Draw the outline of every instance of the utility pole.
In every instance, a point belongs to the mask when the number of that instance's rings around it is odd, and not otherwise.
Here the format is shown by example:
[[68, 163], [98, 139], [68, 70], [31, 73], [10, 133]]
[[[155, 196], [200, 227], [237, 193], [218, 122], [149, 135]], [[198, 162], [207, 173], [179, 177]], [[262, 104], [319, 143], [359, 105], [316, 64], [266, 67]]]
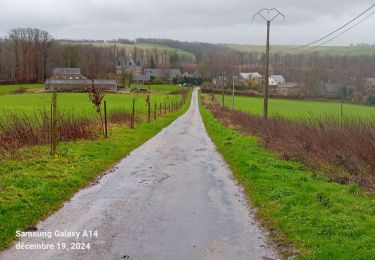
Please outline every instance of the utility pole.
[[269, 88], [269, 62], [270, 40], [270, 28], [271, 22], [277, 18], [277, 17], [282, 16], [284, 20], [285, 19], [285, 15], [284, 15], [279, 11], [275, 8], [269, 9], [263, 8], [253, 16], [253, 21], [258, 16], [260, 17], [267, 22], [267, 32], [266, 49], [265, 70], [264, 92], [264, 119], [268, 120], [268, 108]]

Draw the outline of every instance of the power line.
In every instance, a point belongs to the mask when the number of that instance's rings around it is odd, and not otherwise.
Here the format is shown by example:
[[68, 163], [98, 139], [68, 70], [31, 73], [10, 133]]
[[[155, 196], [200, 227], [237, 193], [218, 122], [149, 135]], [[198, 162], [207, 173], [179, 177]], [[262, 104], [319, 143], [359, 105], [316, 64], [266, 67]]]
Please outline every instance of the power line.
[[287, 51], [291, 50], [295, 50], [310, 46], [323, 40], [334, 34], [347, 26], [353, 22], [358, 19], [369, 11], [375, 7], [375, 4], [374, 4], [368, 8], [360, 14], [358, 15], [354, 18], [342, 26], [330, 33], [324, 36], [317, 40], [302, 46], [297, 47], [289, 49]]
[[308, 50], [310, 51], [320, 47], [336, 39], [344, 34], [349, 31], [353, 29], [359, 25], [363, 22], [368, 19], [375, 14], [375, 11], [373, 12], [369, 15], [364, 18], [357, 23], [352, 26], [339, 34], [332, 38], [317, 46], [315, 46]]

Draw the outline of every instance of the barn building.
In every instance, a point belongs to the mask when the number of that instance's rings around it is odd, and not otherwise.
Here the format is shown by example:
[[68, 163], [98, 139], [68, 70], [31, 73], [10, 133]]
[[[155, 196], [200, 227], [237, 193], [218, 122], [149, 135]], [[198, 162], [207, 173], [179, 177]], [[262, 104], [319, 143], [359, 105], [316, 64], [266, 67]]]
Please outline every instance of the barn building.
[[105, 91], [112, 92], [117, 92], [118, 90], [117, 84], [116, 80], [94, 79], [94, 81], [85, 77], [81, 73], [80, 68], [54, 68], [52, 77], [48, 79], [45, 83], [45, 90], [48, 91], [55, 90], [59, 91], [76, 92], [85, 92], [90, 87], [94, 84], [94, 86], [99, 87]]

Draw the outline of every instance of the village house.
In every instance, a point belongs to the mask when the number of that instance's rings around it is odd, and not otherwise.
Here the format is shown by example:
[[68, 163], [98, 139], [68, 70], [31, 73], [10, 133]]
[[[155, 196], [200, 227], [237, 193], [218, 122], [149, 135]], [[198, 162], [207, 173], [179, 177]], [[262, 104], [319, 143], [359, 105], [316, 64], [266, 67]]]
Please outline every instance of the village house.
[[173, 81], [174, 77], [175, 78], [181, 77], [181, 71], [178, 69], [144, 69], [144, 75], [145, 75], [151, 78], [159, 78], [164, 79], [169, 81]]
[[279, 85], [284, 85], [286, 82], [285, 78], [281, 75], [273, 75], [269, 76], [269, 86], [272, 87], [277, 87]]
[[131, 58], [128, 60], [122, 57], [118, 57], [120, 58], [117, 58], [116, 71], [117, 75], [121, 75], [124, 72], [129, 72], [133, 74], [133, 76], [139, 76], [143, 75], [143, 62], [138, 60], [136, 61], [135, 62], [133, 58]]
[[375, 78], [367, 78], [366, 81], [366, 86], [370, 87], [374, 87], [375, 89]]
[[134, 82], [132, 83], [143, 84], [144, 84], [150, 81], [151, 80], [150, 76], [144, 75], [133, 75], [132, 81]]
[[284, 77], [281, 75], [272, 75], [270, 76], [269, 77], [269, 94], [272, 95], [278, 95], [278, 89], [277, 91], [278, 86], [286, 85], [285, 84], [286, 82]]
[[53, 75], [48, 79], [46, 80], [45, 85], [45, 90], [48, 91], [54, 90], [61, 91], [84, 92], [91, 86], [94, 84], [94, 86], [99, 87], [105, 91], [113, 92], [117, 92], [118, 89], [116, 80], [96, 79], [92, 80], [87, 78], [81, 74], [80, 68], [55, 68], [53, 71]]
[[245, 85], [247, 83], [244, 81], [251, 79], [252, 81], [253, 79], [256, 84], [262, 84], [263, 80], [263, 76], [260, 73], [256, 72], [252, 72], [246, 73], [248, 72], [243, 72], [238, 74], [238, 78], [241, 82], [242, 80]]
[[300, 91], [300, 89], [297, 83], [286, 83], [284, 84], [278, 85], [276, 88], [277, 94], [278, 96], [291, 97], [296, 97], [299, 95]]
[[366, 80], [365, 87], [367, 91], [368, 92], [372, 93], [375, 92], [375, 78], [367, 78]]

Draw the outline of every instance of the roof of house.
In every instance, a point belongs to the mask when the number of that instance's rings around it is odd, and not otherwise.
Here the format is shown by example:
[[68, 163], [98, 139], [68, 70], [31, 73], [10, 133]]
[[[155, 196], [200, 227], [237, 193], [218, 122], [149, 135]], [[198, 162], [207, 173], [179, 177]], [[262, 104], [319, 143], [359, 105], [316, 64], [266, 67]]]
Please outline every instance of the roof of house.
[[166, 70], [160, 69], [145, 69], [144, 71], [146, 75], [153, 76], [160, 76], [167, 75], [171, 78], [174, 78], [178, 76], [181, 76], [181, 71], [178, 69], [164, 69]]
[[260, 78], [263, 76], [260, 73], [256, 72], [251, 72], [249, 73], [239, 73], [239, 74], [243, 79], [254, 78]]
[[174, 78], [177, 76], [181, 76], [181, 71], [178, 69], [171, 69], [170, 71], [170, 75], [173, 79]]
[[272, 78], [274, 81], [279, 82], [285, 82], [285, 78], [281, 75], [271, 75], [270, 78]]
[[81, 74], [80, 68], [54, 68], [53, 70], [53, 74]]

